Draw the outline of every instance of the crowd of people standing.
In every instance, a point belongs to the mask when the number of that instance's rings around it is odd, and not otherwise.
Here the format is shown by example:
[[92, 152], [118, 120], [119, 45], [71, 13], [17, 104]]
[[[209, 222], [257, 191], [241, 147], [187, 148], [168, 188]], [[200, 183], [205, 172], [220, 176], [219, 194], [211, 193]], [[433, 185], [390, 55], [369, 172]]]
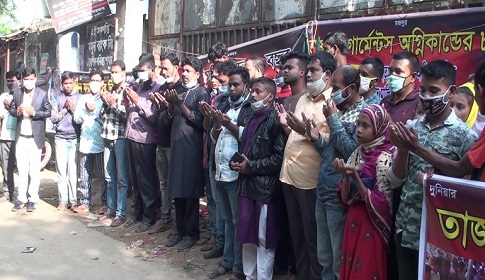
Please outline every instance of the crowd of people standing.
[[[386, 82], [391, 94], [382, 98], [376, 88], [384, 74], [384, 63], [376, 57], [365, 58], [357, 68], [348, 64], [346, 58], [348, 47], [347, 37], [342, 32], [333, 32], [324, 39], [325, 50], [314, 54], [292, 51], [281, 58], [276, 78], [264, 77], [265, 61], [257, 56], [248, 58], [243, 68], [230, 60], [225, 45], [218, 43], [210, 48], [208, 58], [212, 64], [209, 75], [204, 75], [202, 61], [192, 55], [179, 60], [178, 54], [164, 52], [158, 56], [142, 54], [135, 72], [137, 81], [128, 84], [126, 67], [123, 61], [114, 61], [110, 68], [113, 87], [105, 92], [102, 71], [90, 71], [89, 93], [81, 94], [75, 88], [76, 76], [68, 70], [61, 75], [61, 91], [51, 97], [35, 86], [36, 72], [31, 68], [6, 73], [8, 91], [0, 96], [2, 125], [0, 139], [4, 185], [3, 200], [15, 202], [12, 211], [26, 210], [32, 213], [38, 200], [40, 153], [45, 136], [45, 119], [50, 117], [55, 126], [56, 171], [58, 176], [59, 211], [70, 209], [78, 214], [91, 212], [94, 165], [101, 178], [101, 208], [96, 211], [100, 220], [111, 220], [111, 227], [137, 227], [137, 231], [152, 234], [176, 228], [165, 245], [183, 252], [199, 243], [206, 259], [223, 258], [209, 276], [213, 279], [226, 275], [233, 279], [272, 279], [274, 274], [289, 274], [290, 279], [417, 279], [420, 230], [423, 189], [419, 182], [423, 173], [432, 165], [435, 173], [484, 181], [485, 137], [481, 134], [485, 121], [485, 62], [480, 63], [470, 81], [461, 87], [456, 86], [456, 71], [451, 61], [434, 60], [421, 67], [415, 54], [405, 51], [395, 53], [389, 63]], [[199, 199], [205, 196], [208, 204], [208, 235], [201, 234], [199, 227]], [[19, 173], [18, 198], [14, 198], [13, 173], [16, 160]], [[129, 218], [126, 213], [128, 193], [133, 188], [133, 212]], [[452, 279], [466, 279], [464, 272]]]

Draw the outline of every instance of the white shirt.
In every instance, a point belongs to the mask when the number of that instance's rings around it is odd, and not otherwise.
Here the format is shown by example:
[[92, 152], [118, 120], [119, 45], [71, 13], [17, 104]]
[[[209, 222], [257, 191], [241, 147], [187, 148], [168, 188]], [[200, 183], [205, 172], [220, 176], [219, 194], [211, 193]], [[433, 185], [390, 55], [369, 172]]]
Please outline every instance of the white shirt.
[[5, 108], [4, 103], [5, 100], [10, 100], [10, 102], [13, 98], [13, 95], [8, 91], [6, 92], [1, 94], [0, 97], [0, 119], [2, 123], [0, 134], [0, 140], [9, 141], [15, 141], [16, 132], [17, 118], [13, 116], [8, 112], [8, 108]]
[[[30, 115], [29, 115], [24, 111], [23, 115], [23, 119], [21, 121], [20, 134], [28, 136], [32, 135], [32, 124], [30, 119]], [[25, 92], [23, 94], [23, 101], [22, 105], [26, 106], [30, 106], [32, 103], [32, 96], [34, 92], [34, 90], [32, 90], [30, 94], [29, 94]]]

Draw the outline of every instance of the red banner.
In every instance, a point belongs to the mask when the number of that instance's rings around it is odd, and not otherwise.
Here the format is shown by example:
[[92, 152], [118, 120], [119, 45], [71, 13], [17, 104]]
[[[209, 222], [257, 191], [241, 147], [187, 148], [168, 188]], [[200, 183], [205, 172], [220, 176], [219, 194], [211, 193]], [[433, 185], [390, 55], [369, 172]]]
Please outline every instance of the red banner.
[[473, 279], [473, 271], [479, 272], [485, 262], [485, 209], [483, 205], [485, 198], [485, 183], [436, 175], [429, 179], [425, 183], [421, 231], [420, 254], [420, 279], [428, 279], [433, 274], [440, 274], [440, 279], [463, 279], [459, 277], [453, 278], [450, 274], [464, 275], [467, 270], [470, 274], [468, 279]]
[[[338, 20], [320, 21], [316, 27], [316, 37], [309, 40], [310, 49], [323, 50], [323, 40], [329, 31], [343, 31], [349, 38], [348, 62], [358, 66], [363, 58], [372, 56], [380, 58], [386, 67], [381, 86], [384, 86], [387, 75], [387, 68], [394, 53], [405, 50], [415, 53], [418, 57], [422, 65], [434, 60], [444, 59], [454, 64], [457, 70], [457, 86], [465, 83], [469, 76], [474, 73], [480, 61], [485, 60], [485, 26], [483, 22], [485, 14], [485, 7], [478, 8], [468, 8], [443, 11], [436, 11], [384, 16], [366, 17]], [[386, 89], [381, 95], [386, 95], [390, 92]]]

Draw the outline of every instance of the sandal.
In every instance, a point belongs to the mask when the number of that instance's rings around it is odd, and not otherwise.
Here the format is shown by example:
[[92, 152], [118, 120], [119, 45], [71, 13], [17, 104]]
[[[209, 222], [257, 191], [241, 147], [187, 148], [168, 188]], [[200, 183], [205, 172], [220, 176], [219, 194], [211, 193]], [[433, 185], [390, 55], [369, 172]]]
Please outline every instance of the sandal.
[[224, 265], [219, 265], [217, 269], [212, 272], [209, 276], [210, 279], [215, 279], [220, 277], [231, 273], [232, 271], [232, 269], [222, 266]]
[[202, 235], [197, 243], [198, 246], [204, 245], [205, 244], [210, 240], [212, 239], [210, 235], [207, 233], [206, 233], [202, 234]]
[[215, 239], [211, 239], [209, 240], [202, 246], [200, 250], [203, 251], [210, 251], [215, 247], [216, 243]]

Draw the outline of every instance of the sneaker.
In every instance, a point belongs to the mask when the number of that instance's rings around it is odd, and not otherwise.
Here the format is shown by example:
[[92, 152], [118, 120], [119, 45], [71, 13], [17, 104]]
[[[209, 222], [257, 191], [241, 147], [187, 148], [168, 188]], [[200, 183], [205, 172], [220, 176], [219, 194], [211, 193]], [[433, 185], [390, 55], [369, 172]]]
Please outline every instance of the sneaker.
[[73, 212], [74, 211], [76, 213], [82, 214], [89, 213], [89, 206], [82, 204], [81, 205], [75, 206], [71, 208]]
[[165, 243], [166, 247], [173, 247], [179, 243], [181, 240], [182, 242], [182, 237], [180, 235], [176, 234], [175, 234]]
[[58, 207], [57, 208], [58, 211], [64, 211], [68, 208], [67, 207], [65, 203], [59, 203]]
[[164, 221], [160, 219], [161, 220], [157, 220], [157, 221], [147, 232], [148, 234], [152, 234], [166, 231], [172, 228], [172, 224], [171, 222], [167, 223]]
[[222, 257], [224, 252], [224, 248], [223, 247], [219, 248], [214, 247], [212, 250], [204, 254], [203, 257], [205, 259], [212, 259]]
[[17, 212], [21, 210], [23, 207], [24, 209], [25, 204], [19, 201], [16, 201], [13, 208], [10, 210], [13, 212]]
[[0, 204], [1, 202], [5, 202], [9, 201], [9, 197], [6, 195], [4, 195], [0, 197]]
[[96, 213], [96, 214], [101, 215], [102, 215], [109, 211], [108, 207], [105, 205], [103, 205]]
[[189, 249], [195, 245], [197, 241], [195, 238], [189, 236], [185, 236], [178, 246], [177, 249], [179, 251], [184, 251]]
[[35, 203], [29, 201], [28, 203], [27, 201], [27, 212], [34, 212], [36, 210]]
[[132, 217], [125, 223], [124, 228], [129, 228], [137, 224], [142, 220], [140, 219], [135, 218], [137, 217]]
[[117, 227], [124, 223], [126, 220], [126, 218], [121, 216], [116, 216], [112, 222], [110, 226], [113, 227]]

